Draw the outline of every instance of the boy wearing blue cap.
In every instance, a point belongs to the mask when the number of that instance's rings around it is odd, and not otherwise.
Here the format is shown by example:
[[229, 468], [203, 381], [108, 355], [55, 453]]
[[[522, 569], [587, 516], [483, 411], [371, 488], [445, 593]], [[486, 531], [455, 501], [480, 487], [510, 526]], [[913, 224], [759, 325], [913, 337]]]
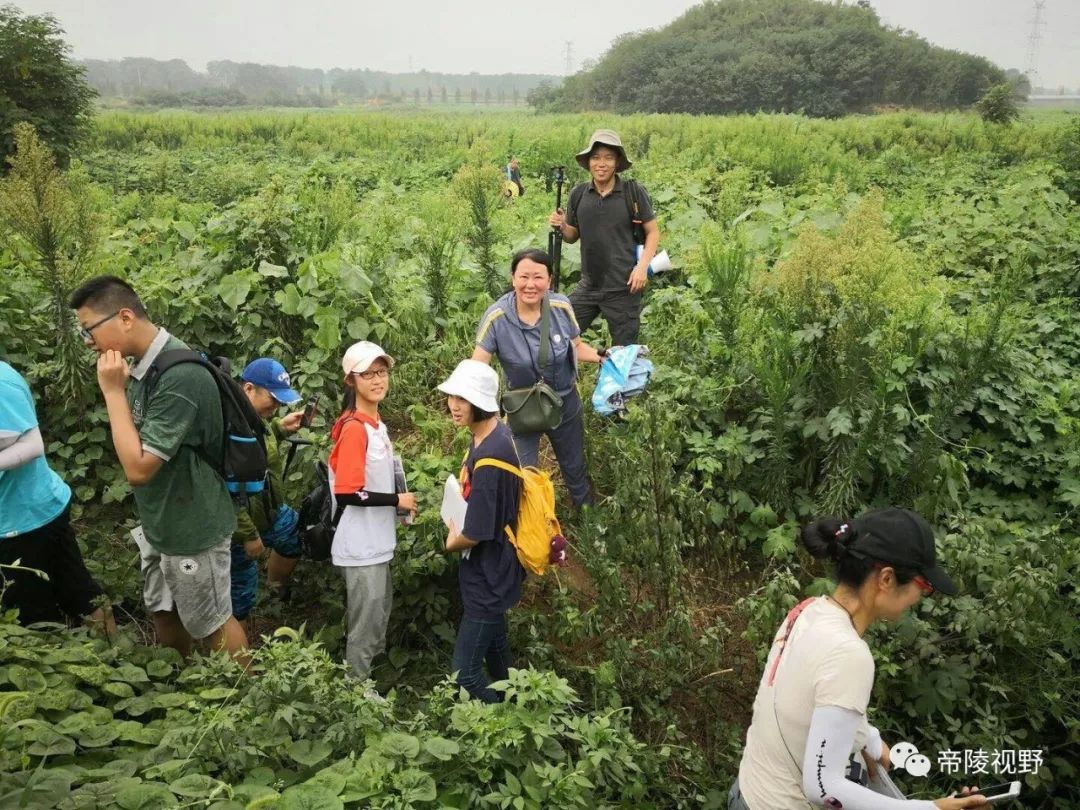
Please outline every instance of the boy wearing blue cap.
[[272, 418], [281, 406], [293, 405], [301, 400], [301, 395], [291, 388], [289, 374], [282, 364], [271, 358], [258, 358], [247, 365], [241, 375], [244, 391], [258, 414], [265, 420], [270, 420], [266, 438], [268, 462], [268, 484], [262, 497], [252, 497], [237, 515], [237, 529], [233, 536], [231, 580], [233, 615], [240, 621], [245, 621], [255, 604], [258, 579], [257, 559], [267, 547], [271, 550], [267, 570], [267, 582], [273, 590], [283, 595], [287, 589], [287, 584], [301, 554], [297, 512], [283, 502], [285, 491], [283, 478], [285, 455], [282, 451], [281, 440], [300, 429], [303, 411], [296, 411], [280, 418]]

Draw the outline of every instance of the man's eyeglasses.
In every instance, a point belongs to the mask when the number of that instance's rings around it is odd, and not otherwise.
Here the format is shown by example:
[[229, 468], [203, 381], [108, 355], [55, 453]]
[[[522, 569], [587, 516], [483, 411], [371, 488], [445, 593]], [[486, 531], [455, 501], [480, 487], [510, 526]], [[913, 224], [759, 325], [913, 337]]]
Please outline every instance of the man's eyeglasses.
[[120, 310], [119, 310], [107, 316], [88, 326], [79, 326], [77, 330], [78, 335], [85, 341], [88, 341], [92, 339], [92, 331], [110, 320], [120, 314]]
[[357, 376], [366, 381], [369, 381], [376, 378], [376, 377], [384, 379], [389, 378], [391, 371], [387, 368], [381, 368], [383, 369], [369, 370], [361, 372], [352, 372], [353, 376]]

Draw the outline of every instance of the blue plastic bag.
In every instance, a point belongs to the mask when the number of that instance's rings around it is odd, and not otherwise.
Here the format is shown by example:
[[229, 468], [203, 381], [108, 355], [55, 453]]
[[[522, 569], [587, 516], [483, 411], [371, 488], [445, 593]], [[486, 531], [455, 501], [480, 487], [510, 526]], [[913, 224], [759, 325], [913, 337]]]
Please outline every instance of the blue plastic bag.
[[625, 411], [627, 400], [643, 392], [654, 370], [653, 363], [644, 356], [648, 354], [648, 347], [641, 345], [633, 344], [611, 350], [601, 365], [596, 387], [592, 396], [592, 403], [595, 410], [602, 415], [611, 415]]

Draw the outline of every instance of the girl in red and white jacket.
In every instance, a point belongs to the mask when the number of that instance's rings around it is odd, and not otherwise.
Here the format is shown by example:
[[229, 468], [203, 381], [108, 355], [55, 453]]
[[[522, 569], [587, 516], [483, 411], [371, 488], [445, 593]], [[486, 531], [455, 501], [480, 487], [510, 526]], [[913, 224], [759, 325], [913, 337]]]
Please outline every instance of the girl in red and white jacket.
[[356, 679], [368, 678], [373, 657], [385, 650], [385, 638], [392, 602], [392, 583], [390, 567], [396, 544], [397, 508], [416, 511], [416, 499], [413, 493], [395, 493], [394, 454], [387, 430], [379, 415], [379, 405], [388, 393], [393, 359], [374, 343], [363, 341], [350, 346], [343, 358], [345, 390], [342, 412], [332, 428], [333, 447], [329, 459], [329, 476], [335, 514], [342, 509], [331, 549], [333, 563], [342, 571], [347, 587], [347, 637], [346, 658]]

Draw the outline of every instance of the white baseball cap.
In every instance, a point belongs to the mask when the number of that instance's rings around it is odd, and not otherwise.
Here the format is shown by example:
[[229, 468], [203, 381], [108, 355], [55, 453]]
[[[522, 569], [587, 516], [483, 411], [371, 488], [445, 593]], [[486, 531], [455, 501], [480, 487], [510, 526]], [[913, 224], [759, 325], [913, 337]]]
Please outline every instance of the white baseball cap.
[[377, 344], [367, 341], [361, 341], [350, 346], [343, 357], [342, 366], [343, 370], [346, 375], [353, 373], [361, 373], [368, 370], [375, 360], [382, 358], [387, 362], [388, 367], [393, 367], [395, 361]]
[[460, 362], [447, 380], [438, 386], [438, 391], [464, 399], [483, 411], [491, 413], [499, 413], [499, 407], [497, 398], [499, 383], [497, 372], [487, 364], [476, 360], [468, 359]]

